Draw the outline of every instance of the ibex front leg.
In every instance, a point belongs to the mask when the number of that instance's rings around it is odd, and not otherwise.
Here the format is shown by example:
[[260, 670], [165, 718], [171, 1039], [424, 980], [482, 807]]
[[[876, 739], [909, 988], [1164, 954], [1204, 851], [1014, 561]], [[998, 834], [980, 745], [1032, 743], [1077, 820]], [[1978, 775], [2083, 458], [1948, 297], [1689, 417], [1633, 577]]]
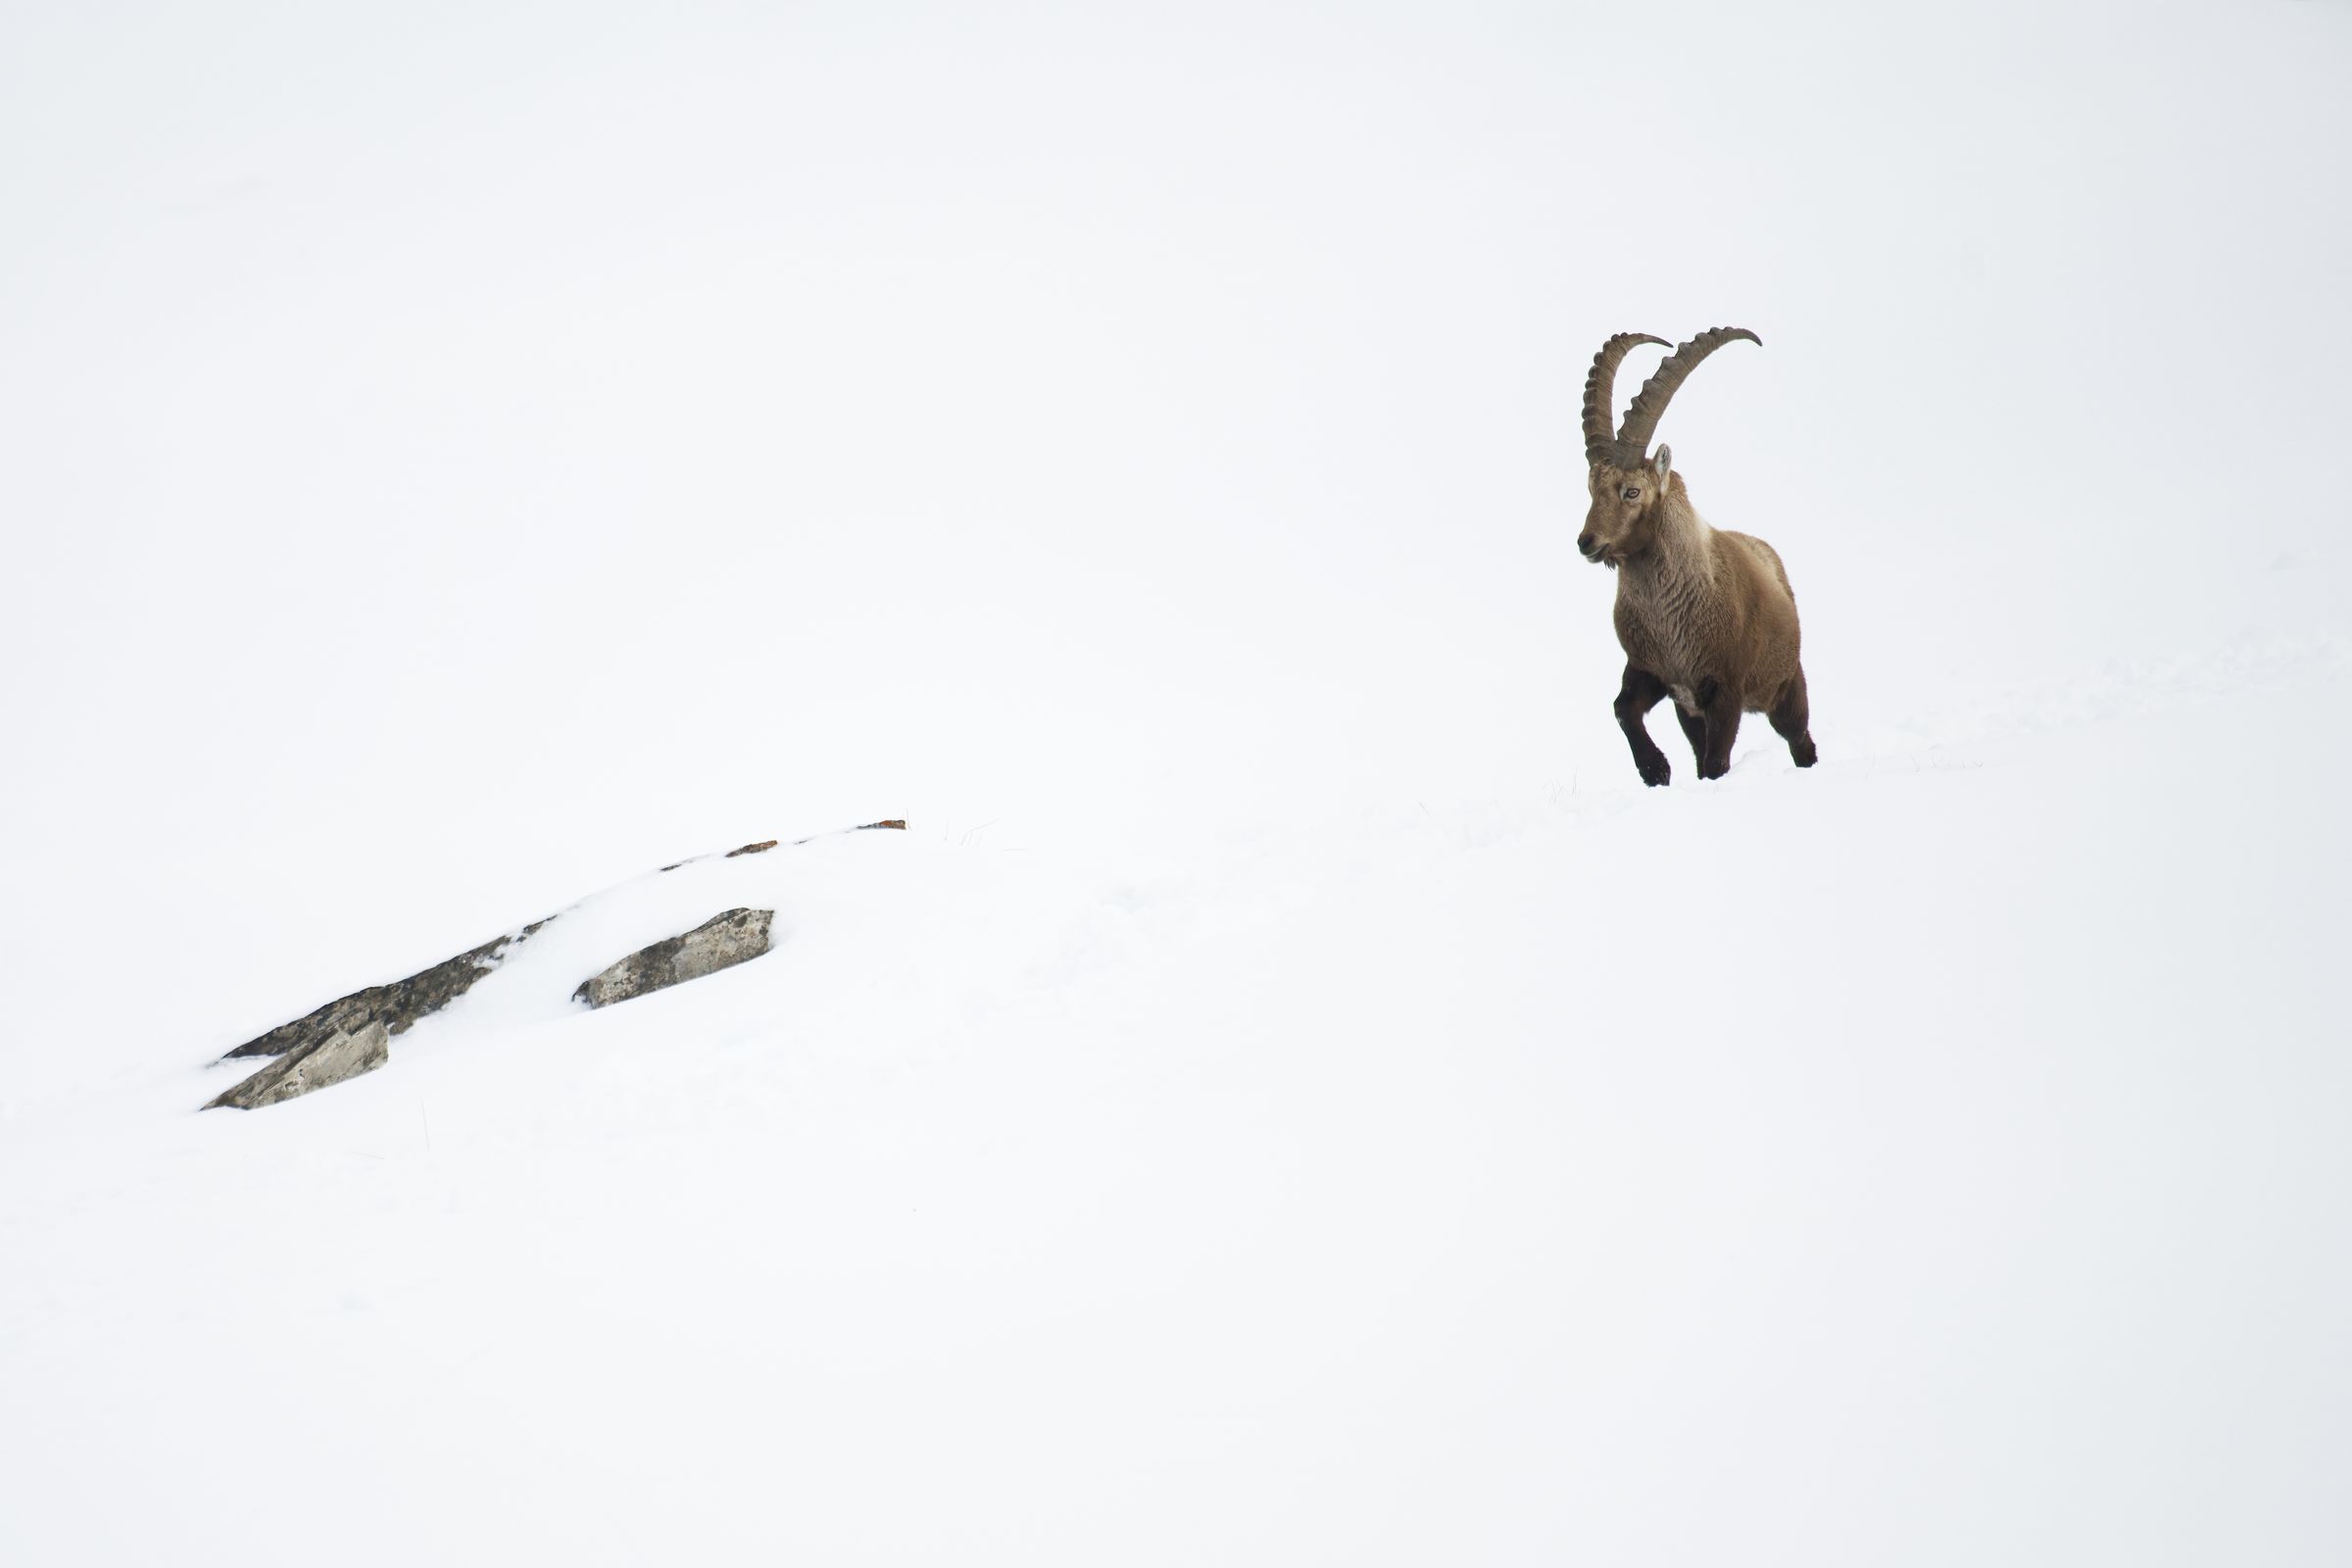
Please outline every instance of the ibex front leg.
[[1613, 710], [1631, 747], [1640, 775], [1646, 786], [1668, 785], [1672, 772], [1668, 760], [1648, 734], [1642, 717], [1669, 693], [1657, 676], [1629, 662]]

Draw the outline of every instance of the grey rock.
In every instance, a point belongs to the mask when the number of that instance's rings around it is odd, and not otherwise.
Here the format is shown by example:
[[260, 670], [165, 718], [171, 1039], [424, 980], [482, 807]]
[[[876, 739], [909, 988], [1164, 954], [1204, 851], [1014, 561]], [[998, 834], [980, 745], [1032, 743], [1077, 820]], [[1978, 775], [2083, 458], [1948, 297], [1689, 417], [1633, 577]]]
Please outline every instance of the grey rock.
[[773, 910], [739, 907], [725, 911], [688, 932], [661, 941], [626, 956], [580, 985], [572, 999], [598, 1008], [717, 972], [769, 952]]
[[356, 1033], [336, 1032], [289, 1050], [269, 1064], [207, 1103], [204, 1108], [221, 1107], [251, 1109], [280, 1102], [371, 1071], [385, 1064], [388, 1058], [389, 1030], [383, 1021], [371, 1021]]
[[[346, 1072], [324, 1073], [369, 1037], [371, 1029], [385, 1038], [402, 1033], [466, 994], [520, 945], [559, 916], [550, 915], [402, 979], [350, 993], [228, 1051], [221, 1059], [276, 1057], [283, 1066], [337, 1046], [336, 1051], [315, 1064], [269, 1083], [294, 1085], [281, 1093], [264, 1084], [265, 1074], [256, 1074], [212, 1104], [269, 1103], [381, 1065], [389, 1048]], [[734, 909], [694, 930], [630, 956], [581, 986], [574, 997], [596, 1007], [710, 973], [767, 952], [772, 911]], [[766, 853], [778, 847], [776, 840], [747, 844], [725, 854], [732, 857]], [[847, 830], [905, 829], [905, 819], [890, 818]], [[248, 1101], [237, 1098], [268, 1091], [273, 1098]]]
[[[727, 858], [765, 853], [778, 847], [780, 841], [773, 839], [745, 845], [723, 853]], [[883, 829], [906, 830], [906, 819], [883, 819], [839, 831], [844, 832], [859, 832]], [[664, 865], [658, 869], [663, 873], [712, 858], [707, 855]], [[830, 834], [820, 834], [793, 841], [795, 847], [814, 842], [816, 838], [834, 836]]]
[[552, 915], [461, 954], [404, 979], [350, 994], [229, 1051], [222, 1059], [279, 1055], [319, 1044], [339, 1033], [357, 1034], [377, 1021], [398, 1035], [456, 1000], [496, 967], [508, 952], [550, 923]]

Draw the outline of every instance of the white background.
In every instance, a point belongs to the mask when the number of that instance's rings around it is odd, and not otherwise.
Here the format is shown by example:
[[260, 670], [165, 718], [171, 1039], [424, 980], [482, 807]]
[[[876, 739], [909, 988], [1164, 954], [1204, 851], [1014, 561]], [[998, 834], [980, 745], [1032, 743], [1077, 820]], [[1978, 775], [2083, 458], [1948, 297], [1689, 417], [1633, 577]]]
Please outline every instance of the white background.
[[[981, 1561], [2336, 1561], [2351, 1549], [2340, 987], [2352, 242], [2352, 16], [2335, 3], [2230, 6], [1404, 6], [11, 7], [0, 13], [0, 1544], [27, 1562], [525, 1557]], [[1774, 542], [1798, 587], [1822, 768], [1799, 776], [1758, 719], [1728, 782], [1677, 785], [1642, 793], [1612, 719], [1611, 576], [1580, 561], [1582, 374], [1602, 336], [1753, 327], [1692, 377], [1659, 429], [1707, 515]], [[735, 980], [589, 1021], [451, 1012], [368, 1082], [253, 1117], [186, 1114], [228, 1080], [202, 1065], [250, 1034], [691, 852], [906, 815], [907, 839], [813, 847], [797, 936]]]

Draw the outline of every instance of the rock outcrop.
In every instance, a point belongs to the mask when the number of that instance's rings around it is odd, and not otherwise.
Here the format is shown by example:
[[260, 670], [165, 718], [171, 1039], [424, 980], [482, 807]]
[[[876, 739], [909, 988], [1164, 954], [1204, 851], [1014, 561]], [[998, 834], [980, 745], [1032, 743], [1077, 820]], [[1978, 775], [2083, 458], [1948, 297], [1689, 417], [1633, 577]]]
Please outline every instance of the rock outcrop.
[[[778, 847], [779, 840], [772, 839], [744, 845], [723, 853], [723, 858], [730, 858], [765, 853]], [[883, 819], [841, 831], [859, 832], [878, 830], [906, 830], [906, 819]], [[710, 858], [706, 855], [663, 865], [658, 869], [665, 873]], [[812, 842], [816, 838], [830, 835], [817, 835], [792, 842], [795, 847]]]
[[[222, 1060], [271, 1056], [277, 1059], [206, 1104], [256, 1109], [380, 1067], [388, 1058], [388, 1040], [448, 1005], [496, 969], [513, 950], [559, 917], [550, 915], [403, 979], [351, 993], [224, 1053]], [[572, 999], [597, 1008], [733, 966], [768, 952], [773, 911], [738, 906], [692, 930], [630, 955], [580, 985]], [[728, 858], [768, 853], [779, 846], [775, 839], [722, 852]], [[870, 822], [847, 831], [905, 830], [904, 818]], [[662, 867], [668, 872], [692, 860]]]
[[385, 1064], [388, 1058], [389, 1029], [381, 1020], [368, 1022], [355, 1034], [338, 1031], [286, 1051], [268, 1065], [208, 1102], [204, 1108], [221, 1107], [250, 1109], [277, 1103], [371, 1071]]
[[686, 933], [658, 942], [618, 960], [584, 983], [573, 993], [573, 1000], [598, 1008], [717, 972], [769, 952], [773, 910], [739, 907], [727, 910]]
[[358, 1034], [373, 1023], [382, 1023], [391, 1034], [400, 1034], [456, 1000], [496, 967], [506, 954], [551, 922], [551, 916], [461, 954], [404, 979], [352, 993], [227, 1052], [222, 1059], [281, 1055], [321, 1043], [337, 1034]]

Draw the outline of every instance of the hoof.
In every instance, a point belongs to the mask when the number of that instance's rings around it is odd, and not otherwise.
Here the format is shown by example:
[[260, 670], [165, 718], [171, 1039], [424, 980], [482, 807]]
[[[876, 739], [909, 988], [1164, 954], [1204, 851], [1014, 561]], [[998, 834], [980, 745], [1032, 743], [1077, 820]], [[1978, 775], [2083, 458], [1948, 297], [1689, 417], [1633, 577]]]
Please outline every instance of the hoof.
[[1790, 748], [1792, 759], [1796, 766], [1803, 768], [1813, 766], [1817, 760], [1817, 750], [1812, 740], [1808, 736], [1798, 742], [1792, 743]]

